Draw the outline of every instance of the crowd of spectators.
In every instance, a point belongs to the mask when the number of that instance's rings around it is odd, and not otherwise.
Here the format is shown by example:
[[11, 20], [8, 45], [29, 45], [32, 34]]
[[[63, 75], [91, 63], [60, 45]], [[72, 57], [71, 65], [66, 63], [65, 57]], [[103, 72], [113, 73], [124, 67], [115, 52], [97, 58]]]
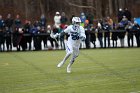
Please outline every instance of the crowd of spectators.
[[[65, 13], [63, 11], [60, 15], [60, 12], [56, 12], [54, 18], [54, 24], [48, 24], [46, 20], [47, 20], [47, 18], [43, 13], [40, 17], [40, 19], [34, 22], [28, 21], [30, 20], [25, 20], [25, 22], [21, 22], [20, 15], [17, 14], [15, 19], [13, 19], [9, 13], [6, 18], [7, 19], [3, 19], [2, 15], [0, 15], [0, 51], [12, 51], [15, 46], [17, 51], [23, 50], [22, 51], [28, 50], [32, 50], [53, 49], [65, 49], [65, 39], [66, 41], [69, 35], [59, 35], [67, 26], [67, 25], [71, 24], [71, 20], [75, 15], [73, 15], [69, 20], [67, 17]], [[124, 10], [120, 8], [117, 16], [118, 22], [114, 22], [114, 20], [108, 16], [108, 17], [101, 19], [99, 19], [95, 21], [94, 16], [92, 13], [86, 13], [82, 12], [79, 16], [81, 20], [81, 27], [82, 25], [85, 29], [86, 39], [81, 45], [81, 47], [84, 42], [85, 47], [83, 48], [88, 48], [86, 49], [92, 48], [91, 45], [93, 45], [93, 49], [97, 47], [96, 44], [97, 39], [99, 42], [100, 48], [113, 47], [118, 47], [118, 42], [120, 42], [121, 47], [134, 47], [134, 38], [135, 36], [136, 40], [137, 47], [140, 47], [140, 26], [134, 18], [133, 19], [131, 13], [126, 7]], [[127, 37], [127, 41], [123, 40], [126, 35]], [[124, 45], [124, 42], [127, 42], [127, 46]], [[111, 41], [112, 39], [112, 43], [110, 43]]]

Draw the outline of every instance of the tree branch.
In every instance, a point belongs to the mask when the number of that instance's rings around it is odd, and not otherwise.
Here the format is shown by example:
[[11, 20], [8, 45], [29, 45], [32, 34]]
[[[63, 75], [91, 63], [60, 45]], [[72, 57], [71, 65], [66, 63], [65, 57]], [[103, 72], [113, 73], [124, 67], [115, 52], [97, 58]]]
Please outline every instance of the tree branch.
[[67, 0], [65, 1], [69, 4], [67, 5], [74, 6], [80, 8], [91, 8], [95, 10], [96, 10], [96, 8], [92, 6], [85, 6], [79, 5], [69, 2], [69, 0]]

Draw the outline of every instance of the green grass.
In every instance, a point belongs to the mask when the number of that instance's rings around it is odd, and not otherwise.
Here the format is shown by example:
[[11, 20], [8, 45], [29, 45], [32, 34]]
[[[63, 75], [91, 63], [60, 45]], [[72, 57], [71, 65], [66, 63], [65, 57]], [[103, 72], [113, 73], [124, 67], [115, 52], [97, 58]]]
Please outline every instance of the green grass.
[[21, 52], [8, 52], [0, 53], [0, 93], [140, 93], [140, 49], [138, 48], [119, 48], [115, 49], [100, 49], [80, 50], [80, 54], [78, 58], [76, 60], [72, 67], [72, 73], [68, 74], [66, 72], [66, 67], [69, 61], [69, 59], [66, 63], [62, 68], [57, 68], [56, 65], [62, 60], [65, 55], [65, 51], [64, 50], [60, 51], [43, 51]]

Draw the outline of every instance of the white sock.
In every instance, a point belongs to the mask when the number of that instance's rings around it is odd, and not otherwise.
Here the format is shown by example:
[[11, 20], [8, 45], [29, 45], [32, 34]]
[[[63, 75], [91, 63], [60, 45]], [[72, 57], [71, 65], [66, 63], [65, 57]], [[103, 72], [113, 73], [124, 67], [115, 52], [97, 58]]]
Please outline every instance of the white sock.
[[73, 64], [77, 56], [75, 56], [73, 55], [70, 61], [71, 64]]

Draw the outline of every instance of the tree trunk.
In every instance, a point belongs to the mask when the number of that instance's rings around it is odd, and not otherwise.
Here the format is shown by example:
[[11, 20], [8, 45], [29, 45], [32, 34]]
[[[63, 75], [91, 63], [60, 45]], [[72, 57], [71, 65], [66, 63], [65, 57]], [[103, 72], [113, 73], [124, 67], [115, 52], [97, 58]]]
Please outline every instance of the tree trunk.
[[112, 8], [113, 10], [112, 4], [112, 0], [107, 1], [109, 2], [109, 16], [111, 16], [113, 12]]
[[42, 0], [39, 0], [40, 10], [41, 10], [41, 14], [45, 14], [44, 5], [42, 2]]
[[24, 0], [25, 6], [25, 18], [28, 19], [28, 4], [27, 0]]
[[101, 2], [98, 0], [95, 1], [96, 5], [96, 15], [98, 19], [102, 18], [102, 14], [101, 13], [102, 9], [101, 6]]

